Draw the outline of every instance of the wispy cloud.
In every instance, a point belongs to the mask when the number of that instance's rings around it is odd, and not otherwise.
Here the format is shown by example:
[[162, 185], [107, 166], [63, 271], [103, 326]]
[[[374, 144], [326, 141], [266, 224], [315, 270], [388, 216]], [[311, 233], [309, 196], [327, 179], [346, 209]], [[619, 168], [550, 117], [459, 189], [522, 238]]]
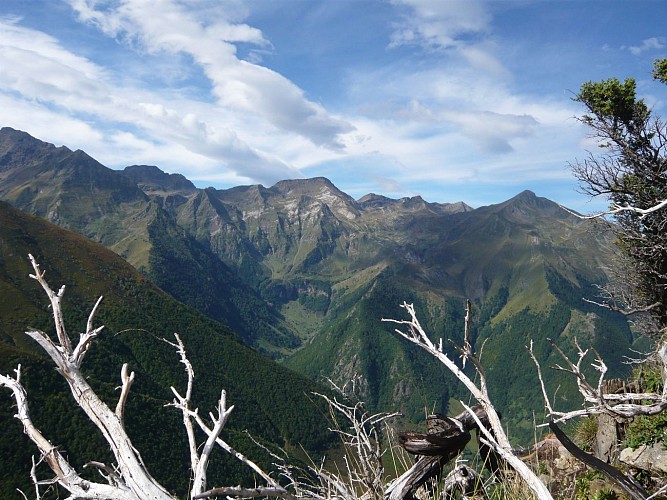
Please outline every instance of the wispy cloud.
[[391, 46], [397, 46], [407, 44], [416, 44], [431, 49], [444, 49], [460, 47], [467, 37], [473, 37], [486, 30], [490, 18], [481, 1], [475, 0], [452, 0], [448, 1], [430, 0], [391, 0], [394, 5], [407, 7], [401, 21], [395, 24], [395, 30], [391, 38]]
[[322, 106], [307, 99], [302, 90], [277, 72], [237, 57], [235, 43], [241, 42], [264, 47], [270, 45], [259, 30], [244, 24], [231, 23], [225, 17], [225, 8], [217, 9], [217, 18], [210, 18], [204, 23], [183, 6], [172, 0], [159, 0], [152, 2], [137, 0], [126, 0], [108, 5], [102, 10], [94, 0], [72, 0], [71, 4], [83, 21], [94, 24], [107, 34], [138, 45], [142, 49], [152, 52], [185, 53], [192, 57], [211, 81], [218, 105], [258, 115], [282, 131], [302, 135], [317, 145], [339, 150], [343, 147], [339, 135], [352, 130], [352, 126], [341, 119], [331, 116]]
[[[90, 61], [67, 50], [53, 37], [20, 25], [20, 18], [0, 19], [0, 53], [6, 64], [0, 74], [0, 91], [14, 95], [3, 108], [12, 125], [33, 131], [37, 128], [29, 117], [39, 115], [52, 117], [47, 123], [68, 123], [68, 128], [79, 131], [62, 141], [67, 145], [86, 137], [95, 141], [86, 143], [90, 153], [103, 152], [106, 159], [114, 158], [113, 150], [120, 145], [127, 147], [126, 155], [135, 150], [137, 159], [144, 158], [152, 163], [163, 159], [168, 169], [190, 164], [193, 168], [205, 171], [223, 166], [235, 173], [236, 177], [269, 184], [281, 179], [302, 176], [298, 170], [276, 156], [249, 143], [246, 138], [263, 128], [254, 119], [233, 115], [222, 106], [211, 109], [211, 105], [181, 97], [175, 99], [172, 91], [163, 94], [141, 87], [129, 87], [119, 81], [124, 79]], [[323, 126], [314, 133], [320, 142], [333, 141], [339, 131], [329, 125], [332, 134], [326, 135], [327, 118], [323, 117]], [[245, 38], [236, 30], [221, 30], [238, 38]], [[117, 20], [105, 19], [105, 23], [112, 27], [118, 26]], [[97, 134], [92, 134], [91, 120], [97, 121]], [[311, 123], [319, 118], [311, 115], [304, 118]], [[274, 110], [274, 120], [280, 120], [279, 110]], [[250, 132], [242, 123], [255, 125]], [[160, 154], [159, 150], [170, 151], [171, 155]], [[27, 123], [21, 126], [21, 117], [26, 117]], [[155, 158], [148, 158], [148, 152], [155, 153]], [[294, 109], [284, 109], [293, 115]]]
[[663, 37], [651, 37], [643, 40], [641, 44], [636, 46], [629, 46], [628, 49], [631, 53], [635, 55], [639, 55], [646, 51], [653, 50], [659, 50], [665, 48], [666, 39]]
[[472, 111], [468, 112], [446, 113], [448, 119], [460, 127], [460, 132], [475, 143], [483, 152], [494, 154], [512, 152], [515, 148], [511, 145], [512, 139], [529, 137], [539, 124], [535, 117], [526, 114], [520, 115], [504, 114], [487, 111]]

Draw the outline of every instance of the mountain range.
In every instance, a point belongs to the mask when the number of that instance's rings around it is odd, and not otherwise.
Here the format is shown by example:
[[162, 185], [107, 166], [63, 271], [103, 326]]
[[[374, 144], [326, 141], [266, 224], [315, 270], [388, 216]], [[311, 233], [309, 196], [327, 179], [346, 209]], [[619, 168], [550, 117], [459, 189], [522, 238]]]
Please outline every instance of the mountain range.
[[[595, 284], [606, 282], [605, 268], [614, 260], [613, 237], [552, 202], [526, 190], [504, 203], [474, 209], [462, 202], [448, 204], [427, 202], [418, 196], [394, 199], [371, 193], [355, 201], [325, 178], [286, 180], [269, 187], [258, 185], [221, 189], [200, 189], [180, 174], [168, 174], [154, 166], [138, 165], [111, 171], [85, 153], [41, 142], [24, 132], [3, 128], [0, 132], [0, 198], [19, 209], [79, 233], [110, 248], [174, 298], [229, 326], [246, 345], [315, 380], [330, 378], [341, 384], [354, 379], [357, 392], [375, 410], [400, 410], [411, 420], [419, 420], [425, 412], [445, 410], [464, 393], [450, 375], [434, 360], [399, 339], [380, 318], [401, 317], [400, 302], [414, 302], [423, 324], [433, 337], [461, 343], [465, 299], [474, 302], [474, 340], [489, 375], [491, 392], [515, 434], [524, 440], [532, 431], [532, 414], [543, 406], [525, 345], [533, 338], [538, 359], [546, 365], [556, 360], [545, 338], [552, 338], [571, 353], [574, 337], [597, 348], [610, 364], [612, 376], [627, 373], [621, 359], [634, 340], [625, 319], [581, 300], [595, 295]], [[549, 388], [560, 386], [559, 397], [564, 406], [576, 405], [574, 385], [551, 370], [545, 374]], [[446, 342], [446, 349], [455, 357], [455, 349]]]

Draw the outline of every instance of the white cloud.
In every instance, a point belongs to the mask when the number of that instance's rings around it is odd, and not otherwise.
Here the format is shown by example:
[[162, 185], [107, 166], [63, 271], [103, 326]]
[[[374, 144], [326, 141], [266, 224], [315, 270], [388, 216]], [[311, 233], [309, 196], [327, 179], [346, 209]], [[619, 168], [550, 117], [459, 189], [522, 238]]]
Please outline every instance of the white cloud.
[[635, 55], [639, 55], [644, 52], [650, 50], [657, 50], [665, 48], [665, 37], [651, 37], [643, 40], [641, 44], [637, 46], [631, 46], [627, 48], [631, 53]]
[[485, 31], [490, 20], [489, 16], [481, 2], [477, 0], [392, 0], [393, 4], [407, 7], [408, 11], [401, 22], [397, 24], [391, 39], [391, 46], [417, 44], [432, 49], [445, 49], [457, 47], [462, 43], [460, 37], [467, 35], [474, 35]]
[[269, 45], [260, 31], [245, 24], [233, 24], [223, 17], [226, 10], [218, 9], [218, 19], [208, 19], [208, 23], [203, 23], [184, 6], [172, 0], [160, 0], [149, 2], [141, 0], [125, 0], [103, 10], [97, 9], [94, 0], [72, 0], [71, 4], [77, 11], [82, 20], [94, 24], [109, 35], [137, 44], [141, 48], [150, 52], [185, 53], [191, 56], [211, 81], [218, 104], [227, 108], [258, 115], [282, 131], [297, 134], [307, 138], [316, 145], [341, 150], [340, 135], [352, 130], [350, 124], [329, 114], [322, 106], [307, 99], [302, 90], [280, 74], [265, 67], [237, 58], [235, 43], [242, 42], [265, 47]]
[[105, 82], [110, 77], [105, 71], [86, 59], [75, 55], [62, 48], [57, 40], [43, 33], [22, 28], [17, 19], [9, 20], [0, 18], [0, 58], [3, 62], [3, 69], [0, 73], [0, 88], [9, 89], [32, 98], [61, 102], [65, 107], [74, 106], [88, 107], [96, 97], [107, 92]]
[[494, 154], [515, 151], [511, 144], [513, 139], [527, 137], [533, 134], [539, 122], [533, 117], [526, 114], [521, 115], [503, 114], [487, 111], [467, 111], [469, 112], [444, 113], [445, 117], [451, 122], [459, 126], [461, 133], [478, 145], [483, 152]]
[[[164, 93], [141, 88], [124, 86], [115, 75], [87, 59], [65, 50], [56, 39], [41, 32], [20, 26], [18, 19], [0, 19], [0, 57], [6, 63], [0, 73], [0, 95], [4, 94], [7, 104], [3, 108], [4, 124], [36, 133], [45, 128], [40, 138], [69, 145], [75, 143], [107, 164], [119, 166], [132, 157], [131, 163], [164, 161], [164, 168], [185, 168], [202, 171], [225, 168], [233, 170], [243, 179], [270, 184], [281, 179], [302, 176], [298, 170], [263, 149], [261, 132], [276, 135], [276, 131], [244, 115], [237, 116], [221, 107], [176, 96], [170, 89]], [[118, 140], [127, 148], [119, 155]], [[64, 137], [59, 130], [77, 131]], [[50, 127], [40, 127], [38, 123], [49, 123]], [[11, 109], [21, 109], [21, 113], [12, 113]], [[283, 143], [291, 140], [282, 134]]]

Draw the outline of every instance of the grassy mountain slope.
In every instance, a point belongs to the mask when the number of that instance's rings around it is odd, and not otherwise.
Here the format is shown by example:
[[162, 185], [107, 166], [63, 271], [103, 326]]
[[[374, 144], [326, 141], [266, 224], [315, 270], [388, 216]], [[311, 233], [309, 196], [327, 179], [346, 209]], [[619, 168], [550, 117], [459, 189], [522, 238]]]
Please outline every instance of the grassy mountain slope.
[[[386, 264], [381, 274], [367, 274], [368, 281], [353, 291], [333, 294], [328, 311], [321, 316], [327, 326], [287, 363], [312, 377], [331, 377], [341, 382], [355, 372], [367, 379], [367, 399], [377, 407], [399, 409], [414, 417], [420, 409], [447, 406], [446, 396], [467, 397], [452, 376], [430, 366], [432, 362], [405, 355], [406, 346], [397, 344], [390, 325], [380, 323], [380, 317], [401, 318], [400, 303], [404, 300], [415, 303], [420, 318], [432, 337], [461, 342], [463, 302], [466, 297], [474, 301], [474, 339], [478, 349], [483, 349], [483, 364], [487, 367], [490, 389], [514, 435], [525, 442], [531, 439], [533, 411], [539, 414], [543, 406], [534, 368], [525, 348], [534, 339], [538, 359], [547, 367], [558, 361], [546, 338], [554, 339], [566, 352], [573, 353], [575, 337], [583, 344], [595, 346], [608, 361], [612, 377], [627, 374], [627, 366], [620, 362], [632, 343], [632, 336], [624, 318], [586, 303], [582, 298], [596, 296], [593, 284], [606, 281], [601, 266], [612, 257], [609, 235], [592, 236], [590, 227], [550, 201], [526, 192], [505, 203], [445, 217], [425, 213], [405, 227], [405, 240], [387, 238], [379, 255]], [[559, 385], [560, 405], [571, 408], [579, 403], [573, 381], [565, 381], [557, 371], [546, 370], [547, 387], [554, 392]], [[426, 377], [427, 369], [437, 377]]]
[[[227, 390], [229, 402], [236, 405], [227, 434], [233, 443], [254, 456], [262, 455], [241, 432], [246, 429], [260, 439], [286, 446], [303, 446], [316, 452], [325, 448], [331, 438], [325, 427], [322, 405], [311, 400], [310, 392], [316, 387], [306, 379], [260, 356], [240, 343], [228, 329], [191, 308], [177, 302], [149, 282], [118, 256], [85, 238], [0, 203], [0, 288], [4, 298], [0, 303], [0, 369], [7, 374], [20, 362], [23, 366], [23, 380], [28, 390], [32, 412], [38, 427], [56, 443], [63, 446], [71, 460], [79, 465], [93, 459], [109, 460], [107, 448], [73, 404], [65, 386], [49, 361], [22, 332], [29, 326], [51, 331], [47, 300], [37, 283], [27, 277], [31, 270], [26, 256], [30, 251], [41, 264], [52, 287], [67, 284], [64, 309], [71, 337], [85, 325], [89, 309], [99, 295], [105, 295], [97, 320], [107, 328], [89, 352], [83, 367], [93, 386], [110, 404], [115, 404], [121, 364], [126, 361], [138, 375], [128, 402], [128, 429], [150, 470], [172, 490], [184, 493], [188, 482], [185, 434], [177, 411], [163, 406], [172, 399], [169, 386], [184, 387], [185, 377], [175, 350], [158, 339], [172, 337], [174, 330], [181, 334], [198, 377], [195, 382], [195, 405], [204, 411], [212, 408], [222, 388]], [[0, 489], [1, 498], [19, 498], [14, 488], [22, 484], [26, 492], [32, 446], [22, 434], [20, 423], [13, 418], [10, 394], [5, 390], [0, 396], [0, 418], [3, 431], [0, 441], [0, 456], [4, 457]], [[218, 456], [210, 474], [212, 480], [232, 484], [243, 479], [242, 469]]]
[[[65, 147], [56, 147], [33, 138], [24, 132], [3, 128], [0, 132], [0, 198], [21, 210], [40, 216], [101, 243], [120, 255], [177, 299], [195, 307], [211, 317], [230, 326], [250, 345], [272, 352], [295, 347], [300, 341], [284, 324], [281, 314], [269, 306], [212, 252], [210, 248], [179, 227], [166, 210], [170, 204], [178, 204], [195, 191], [193, 186], [181, 176], [165, 174], [154, 167], [136, 166], [121, 172], [108, 169], [81, 151], [72, 152]], [[160, 197], [156, 187], [164, 184], [170, 196]], [[140, 189], [139, 184], [149, 193], [151, 198]]]
[[[475, 304], [475, 338], [479, 346], [485, 341], [484, 361], [491, 373], [496, 369], [498, 383], [491, 382], [504, 409], [519, 405], [526, 412], [542, 408], [525, 346], [532, 337], [538, 345], [547, 346], [546, 337], [564, 340], [566, 351], [575, 335], [607, 349], [616, 375], [624, 372], [617, 360], [633, 339], [624, 320], [589, 306], [580, 299], [594, 294], [592, 283], [605, 283], [604, 265], [614, 258], [609, 235], [591, 233], [591, 226], [550, 201], [526, 191], [503, 203], [473, 210], [463, 203], [432, 204], [417, 196], [395, 200], [372, 194], [355, 201], [324, 178], [285, 180], [271, 187], [244, 186], [223, 190], [194, 188], [185, 178], [163, 173], [155, 167], [133, 166], [121, 174], [141, 188], [149, 200], [142, 213], [146, 218], [145, 235], [149, 245], [147, 272], [165, 290], [211, 315], [235, 311], [244, 341], [278, 357], [293, 356], [287, 363], [311, 377], [329, 377], [344, 384], [355, 373], [373, 409], [400, 410], [413, 417], [423, 414], [423, 407], [446, 407], [449, 398], [461, 389], [443, 373], [393, 338], [389, 326], [380, 322], [381, 316], [399, 317], [401, 300], [415, 301], [423, 323], [431, 326], [433, 337], [460, 338], [462, 302], [469, 297]], [[540, 360], [551, 361], [553, 354], [546, 347], [540, 347]], [[217, 306], [220, 296], [228, 297], [234, 309]], [[512, 425], [524, 425], [526, 413], [517, 412]], [[549, 370], [547, 377], [557, 385], [559, 377]], [[560, 392], [570, 405], [572, 393]]]

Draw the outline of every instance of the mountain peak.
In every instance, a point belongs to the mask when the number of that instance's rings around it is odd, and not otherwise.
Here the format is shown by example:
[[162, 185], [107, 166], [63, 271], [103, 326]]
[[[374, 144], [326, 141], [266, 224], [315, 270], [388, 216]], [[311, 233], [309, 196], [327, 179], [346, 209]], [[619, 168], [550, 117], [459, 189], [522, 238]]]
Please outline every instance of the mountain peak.
[[532, 191], [530, 190], [524, 190], [517, 195], [513, 198], [511, 199], [522, 200], [534, 200], [539, 197]]
[[520, 193], [507, 201], [506, 203], [510, 205], [523, 205], [536, 207], [543, 208], [550, 208], [558, 205], [547, 198], [537, 196], [533, 191], [529, 190], [525, 190]]
[[28, 133], [8, 127], [3, 127], [0, 131], [0, 170], [10, 169], [16, 166], [21, 166], [44, 158], [57, 152], [68, 153], [72, 151], [63, 146], [57, 147], [52, 144], [41, 141], [33, 137]]
[[359, 205], [352, 197], [338, 189], [330, 180], [324, 177], [316, 177], [305, 179], [294, 179], [281, 181], [277, 183], [270, 189], [284, 196], [306, 196], [315, 199], [328, 206], [332, 211], [341, 215], [348, 219], [352, 219], [359, 215]]
[[309, 191], [319, 189], [324, 187], [325, 188], [337, 191], [342, 193], [330, 180], [325, 177], [313, 177], [315, 178], [291, 179], [282, 180], [273, 185], [271, 189], [284, 194], [295, 191]]
[[193, 183], [181, 174], [170, 174], [163, 171], [156, 166], [148, 165], [133, 165], [125, 168], [122, 173], [140, 186], [142, 190], [151, 192], [158, 191], [192, 191], [197, 190]]
[[506, 201], [496, 205], [492, 205], [488, 207], [491, 211], [498, 213], [503, 213], [508, 218], [517, 222], [525, 223], [533, 220], [537, 217], [564, 217], [567, 213], [556, 203], [546, 198], [538, 196], [530, 190], [526, 190]]
[[383, 207], [395, 202], [396, 201], [385, 196], [374, 193], [369, 193], [362, 197], [357, 200], [357, 203], [364, 208], [373, 207], [371, 208]]

